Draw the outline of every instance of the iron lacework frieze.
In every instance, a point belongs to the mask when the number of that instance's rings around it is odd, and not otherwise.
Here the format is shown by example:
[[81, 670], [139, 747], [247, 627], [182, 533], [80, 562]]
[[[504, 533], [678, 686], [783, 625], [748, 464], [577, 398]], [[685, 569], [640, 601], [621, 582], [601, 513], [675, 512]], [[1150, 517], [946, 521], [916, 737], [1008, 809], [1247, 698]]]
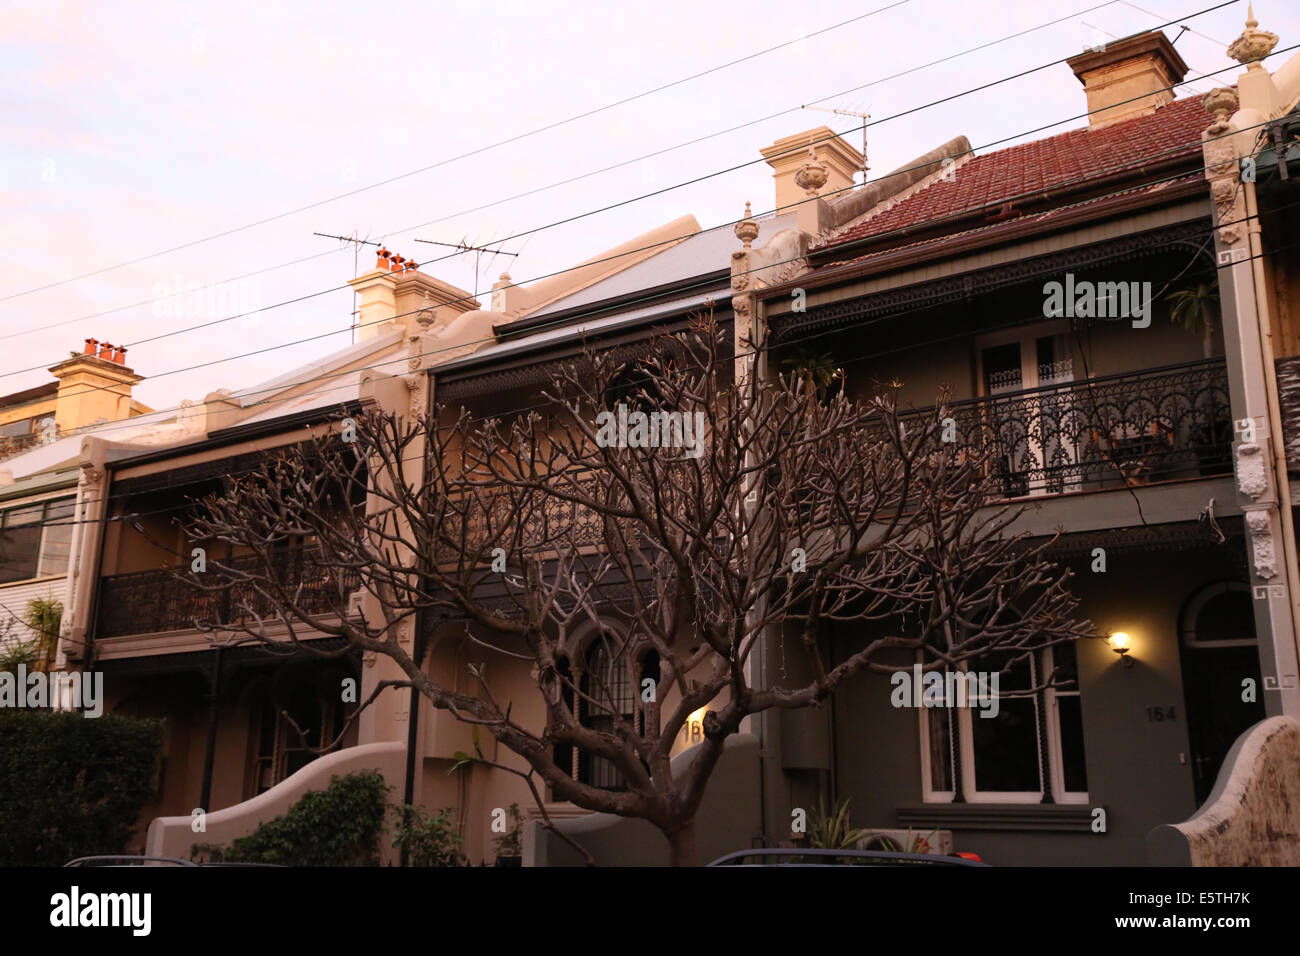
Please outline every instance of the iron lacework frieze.
[[[196, 629], [195, 621], [231, 624], [252, 620], [244, 606], [249, 606], [260, 617], [271, 620], [277, 615], [270, 603], [247, 584], [235, 584], [218, 591], [203, 590], [187, 580], [189, 566], [106, 576], [100, 580], [96, 636], [102, 638]], [[359, 580], [352, 571], [337, 578], [336, 569], [324, 567], [312, 560], [311, 551], [294, 551], [277, 557], [276, 570], [287, 589], [302, 588], [301, 603], [311, 613], [329, 613], [359, 586]], [[235, 569], [252, 570], [261, 566], [255, 556], [225, 559], [219, 563]]]
[[1170, 247], [1208, 239], [1211, 235], [1208, 220], [1194, 220], [1166, 228], [1139, 233], [1103, 242], [1036, 257], [837, 302], [798, 313], [783, 313], [770, 318], [770, 341], [777, 346], [801, 333], [850, 324], [864, 318], [900, 313], [966, 299], [1002, 288], [1101, 265], [1169, 252]]

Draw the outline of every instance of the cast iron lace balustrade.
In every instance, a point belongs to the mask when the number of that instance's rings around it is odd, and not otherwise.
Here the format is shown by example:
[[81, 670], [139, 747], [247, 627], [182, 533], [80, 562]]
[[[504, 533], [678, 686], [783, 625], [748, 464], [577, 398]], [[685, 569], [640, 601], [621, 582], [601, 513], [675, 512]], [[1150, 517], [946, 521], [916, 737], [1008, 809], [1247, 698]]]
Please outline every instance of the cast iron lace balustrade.
[[950, 414], [955, 423], [956, 449], [978, 453], [996, 473], [998, 491], [1005, 499], [1230, 474], [1232, 427], [1226, 368], [1221, 358], [1161, 368], [1093, 378], [951, 403]]
[[[102, 638], [194, 629], [196, 620], [227, 624], [254, 621], [244, 606], [249, 605], [264, 621], [276, 617], [275, 607], [250, 585], [238, 583], [218, 591], [206, 591], [189, 582], [189, 565], [182, 567], [105, 576], [100, 581], [97, 635]], [[306, 611], [325, 614], [334, 610], [341, 603], [337, 569], [324, 567], [312, 560], [312, 551], [293, 551], [278, 555], [274, 566], [290, 595], [301, 584], [300, 604]], [[232, 569], [253, 571], [262, 567], [257, 556], [244, 556], [227, 559], [209, 559]], [[343, 572], [341, 593], [345, 596], [359, 586], [359, 577], [352, 571]], [[221, 573], [211, 566], [206, 575], [215, 584]]]

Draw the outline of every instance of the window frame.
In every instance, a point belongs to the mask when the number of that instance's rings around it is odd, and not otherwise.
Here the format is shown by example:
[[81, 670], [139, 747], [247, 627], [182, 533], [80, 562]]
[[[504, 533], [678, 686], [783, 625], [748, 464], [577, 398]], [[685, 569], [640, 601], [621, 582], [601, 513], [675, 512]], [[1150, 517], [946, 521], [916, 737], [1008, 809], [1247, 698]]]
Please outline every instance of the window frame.
[[42, 572], [47, 557], [46, 553], [49, 529], [51, 525], [51, 510], [65, 505], [70, 506], [66, 515], [56, 515], [53, 519], [59, 527], [71, 528], [76, 515], [76, 495], [62, 494], [0, 507], [0, 537], [10, 525], [10, 516], [16, 512], [39, 508], [40, 514], [36, 521], [12, 527], [39, 527], [33, 566], [33, 574], [8, 580], [0, 580], [0, 588], [31, 582], [66, 577], [73, 558], [70, 552], [71, 535], [69, 530], [69, 552], [62, 570]]
[[[1089, 802], [1088, 791], [1066, 791], [1059, 701], [1060, 697], [1082, 696], [1076, 675], [1075, 689], [1060, 691], [1054, 688], [1044, 689], [1033, 696], [1040, 789], [1028, 791], [984, 791], [977, 789], [974, 735], [974, 707], [945, 707], [949, 722], [949, 758], [960, 773], [962, 802], [969, 804], [1040, 804], [1048, 794], [1055, 805], [1081, 805]], [[955, 789], [939, 790], [933, 787], [934, 775], [930, 752], [930, 711], [934, 708], [918, 707], [922, 801], [926, 803], [956, 803]], [[1037, 682], [1039, 674], [1052, 674], [1055, 668], [1053, 647], [1046, 647], [1034, 653], [1030, 659], [1032, 680]], [[952, 746], [952, 729], [954, 722], [959, 735], [958, 748]], [[1043, 764], [1044, 755], [1048, 762], [1049, 779], [1044, 781]], [[960, 669], [969, 670], [968, 662], [963, 662]], [[1042, 752], [1045, 737], [1047, 753]]]

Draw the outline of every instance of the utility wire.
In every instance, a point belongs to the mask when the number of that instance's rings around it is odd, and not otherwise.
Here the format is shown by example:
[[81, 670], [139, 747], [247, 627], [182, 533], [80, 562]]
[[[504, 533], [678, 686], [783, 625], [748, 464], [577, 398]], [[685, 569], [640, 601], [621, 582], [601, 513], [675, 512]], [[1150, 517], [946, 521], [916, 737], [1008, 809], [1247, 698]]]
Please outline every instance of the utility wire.
[[[1137, 160], [1133, 160], [1121, 165], [1100, 171], [1100, 172], [1095, 171], [1074, 180], [1059, 185], [1066, 186], [1076, 183], [1081, 183], [1095, 178], [1100, 175], [1104, 175], [1116, 172], [1121, 172], [1125, 169], [1135, 164], [1140, 165], [1148, 163], [1163, 156], [1171, 156], [1179, 154], [1187, 150], [1192, 146], [1199, 145], [1202, 141], [1198, 138], [1196, 141], [1178, 145], [1157, 153], [1144, 156]], [[185, 367], [164, 372], [158, 374], [152, 377], [156, 378], [209, 366], [227, 361], [231, 361], [251, 355], [263, 353], [318, 338], [326, 337], [346, 330], [334, 330], [314, 336], [295, 340], [289, 343], [268, 347], [248, 353], [242, 353], [238, 355]], [[609, 307], [594, 309], [588, 312], [562, 319], [558, 319], [551, 323], [545, 323], [540, 325], [534, 331], [539, 331], [554, 326], [566, 326], [575, 324], [578, 320], [602, 313], [603, 312], [611, 311]], [[1061, 123], [1070, 121], [1081, 117], [1090, 115], [1095, 112], [1101, 112], [1101, 110], [1092, 111], [1039, 127], [1033, 130], [1012, 135], [985, 145], [982, 148], [1012, 139], [1050, 128]], [[315, 381], [324, 380], [333, 377], [338, 377], [345, 374], [350, 374], [350, 372], [338, 373], [327, 374], [323, 376], [316, 376], [293, 383], [279, 383], [265, 390], [270, 391], [280, 391], [297, 385], [310, 384]], [[137, 419], [130, 419], [108, 426], [99, 426], [96, 433], [99, 434], [120, 428], [134, 428], [141, 427]], [[980, 207], [971, 207], [973, 208], [960, 210], [948, 216], [933, 220], [931, 224], [937, 223], [941, 223], [946, 219], [968, 215], [972, 212], [977, 211]], [[1004, 202], [1009, 201], [1014, 201], [1021, 198], [1030, 197], [1036, 194], [1037, 190], [1032, 190], [1018, 196], [1006, 197], [998, 200], [994, 205], [999, 205]], [[462, 343], [456, 346], [450, 346], [446, 348], [459, 348], [465, 345], [475, 344], [475, 345], [498, 341], [495, 337], [485, 338], [479, 340], [467, 343]], [[376, 324], [391, 321], [397, 318], [402, 318], [415, 312], [411, 312], [365, 324], [367, 325]], [[74, 394], [81, 394], [85, 392], [101, 390], [112, 386], [87, 386], [86, 388]], [[891, 233], [905, 231], [904, 227], [899, 227], [899, 229], [891, 230], [874, 237], [874, 239], [888, 238]], [[393, 364], [397, 359], [389, 358], [368, 368], [376, 368]], [[542, 276], [536, 277], [527, 281], [535, 281], [542, 278], [549, 278], [550, 276], [562, 274], [571, 269], [565, 269], [557, 272]], [[161, 414], [167, 411], [179, 411], [180, 405], [173, 408], [157, 410], [148, 414], [154, 415]], [[623, 303], [616, 307], [620, 310], [628, 308], [642, 300], [635, 300], [630, 303]], [[907, 169], [922, 169], [928, 166], [938, 165], [935, 162], [921, 164]], [[241, 409], [233, 410], [229, 413], [236, 414], [249, 408], [256, 407], [257, 403], [250, 405], [241, 407]], [[1187, 170], [1169, 178], [1170, 180], [1180, 178], [1190, 174]], [[833, 191], [831, 193], [849, 191], [858, 188], [857, 186], [849, 186], [839, 190]], [[1171, 85], [1168, 89], [1191, 82], [1196, 82], [1196, 80], [1185, 80], [1180, 83]], [[624, 252], [609, 258], [614, 259], [621, 258], [633, 253]], [[1222, 134], [1221, 138], [1234, 135], [1239, 131], [1229, 131], [1228, 133]], [[463, 297], [444, 304], [452, 304], [452, 302], [462, 302], [468, 300]], [[1250, 128], [1259, 128], [1268, 125], [1267, 121]], [[1130, 186], [1118, 192], [1126, 192], [1138, 187]], [[1118, 103], [1104, 109], [1111, 109], [1124, 103]], [[643, 248], [652, 248], [656, 245], [661, 245], [665, 243], [657, 243]], [[1132, 98], [1135, 99], [1142, 99], [1150, 94], [1143, 94], [1142, 96]], [[434, 349], [430, 354], [445, 350], [446, 349]], [[1235, 67], [1227, 67], [1222, 70], [1215, 72], [1223, 72]], [[687, 286], [686, 288], [678, 291], [687, 291], [693, 287]], [[725, 228], [726, 224], [721, 226], [713, 227], [714, 229]], [[1271, 55], [1286, 52], [1286, 50], [1280, 50]], [[521, 285], [521, 283], [512, 283], [510, 287]], [[896, 175], [900, 170], [887, 175], [889, 176]], [[253, 392], [246, 392], [245, 395], [256, 394]], [[974, 153], [974, 147], [969, 152]], [[815, 197], [819, 199], [823, 199], [826, 197]], [[813, 200], [804, 200], [800, 202], [812, 201]], [[701, 230], [700, 233], [710, 230]], [[710, 285], [713, 283], [700, 283]], [[773, 263], [772, 265], [776, 265], [781, 263]], [[670, 242], [679, 241], [675, 239]], [[698, 235], [698, 232], [692, 235]], [[653, 297], [645, 297], [648, 299]]]
[[717, 72], [906, 4], [911, 0], [896, 0], [887, 5], [810, 33], [613, 102], [534, 129], [369, 185], [358, 188], [249, 223], [126, 261], [50, 283], [0, 297], [0, 303], [129, 266], [272, 222], [417, 175], [552, 130]]
[[[597, 208], [580, 214], [556, 221], [528, 230], [516, 233], [506, 237], [499, 241], [504, 242], [524, 236], [531, 236], [542, 231], [564, 225], [637, 202], [643, 199], [650, 198], [661, 195], [686, 186], [697, 184], [708, 179], [727, 174], [763, 162], [767, 162], [772, 158], [800, 153], [807, 148], [807, 145], [792, 148], [782, 152], [772, 157], [761, 157], [729, 167], [698, 177], [642, 194]], [[1071, 58], [1069, 57], [1064, 57], [1042, 65], [1002, 79], [993, 81], [982, 86], [973, 88], [960, 92], [951, 95], [942, 99], [930, 102], [886, 117], [853, 127], [841, 133], [836, 133], [813, 142], [818, 143], [838, 138], [841, 136], [864, 130], [868, 126], [880, 125], [891, 120], [906, 116], [931, 107], [945, 103], [973, 92], [982, 91], [998, 84], [1022, 77], [1060, 64]], [[284, 300], [278, 303], [248, 312], [216, 319], [149, 337], [126, 343], [126, 347], [130, 348], [174, 335], [222, 324], [240, 318], [268, 311], [272, 309], [299, 303], [308, 299], [341, 291], [347, 290], [351, 287], [345, 284], [310, 293]], [[460, 212], [447, 217], [416, 224], [401, 230], [396, 233], [389, 233], [388, 236], [403, 232], [407, 232], [426, 227], [469, 212], [478, 211], [485, 208], [520, 197], [530, 195], [534, 192], [538, 192], [552, 187], [548, 186], [540, 189], [518, 195], [509, 199], [499, 201]], [[38, 365], [3, 373], [0, 373], [1, 378], [36, 370], [46, 367], [45, 365]], [[1225, 2], [1215, 7], [1208, 8], [1191, 15], [1192, 16], [1198, 16], [1203, 14], [1233, 3], [1239, 2], [1239, 0], [1225, 0]], [[439, 262], [452, 257], [458, 253], [455, 254], [437, 257], [418, 264], [422, 268], [433, 263]], [[784, 115], [786, 113], [795, 112], [803, 107], [796, 107], [776, 114], [772, 114], [772, 116]], [[325, 253], [321, 253], [305, 258], [314, 258], [321, 255], [329, 255], [339, 250], [331, 250]], [[584, 177], [580, 176], [573, 180], [569, 180], [562, 183], [552, 185], [562, 185]], [[1236, 67], [1227, 67], [1223, 70], [1215, 72], [1225, 72]], [[1269, 55], [1276, 55], [1285, 51], [1277, 50]], [[86, 317], [80, 319], [72, 320], [60, 324], [67, 324], [73, 321], [80, 321]], [[160, 301], [171, 296], [169, 296], [150, 301]], [[34, 330], [30, 329], [18, 334], [24, 334]], [[913, 70], [925, 68], [926, 64], [924, 66], [913, 68]], [[269, 271], [275, 267], [270, 267], [263, 271]], [[50, 328], [54, 326], [45, 326], [41, 328]], [[606, 168], [608, 169], [617, 168], [617, 166]], [[834, 97], [825, 97], [822, 99], [829, 99]], [[738, 129], [743, 127], [733, 127], [732, 129]], [[1059, 122], [1066, 122], [1070, 120], [1063, 120]], [[1028, 133], [1023, 133], [1019, 135], [1028, 135]], [[706, 139], [711, 137], [707, 136], [701, 139]], [[1183, 84], [1174, 84], [1175, 87]], [[657, 153], [647, 154], [650, 155], [657, 155]], [[295, 262], [307, 261], [304, 259]], [[895, 74], [895, 76], [903, 75], [905, 74]], [[675, 149], [679, 147], [672, 147], [669, 149]], [[135, 306], [122, 307], [125, 308], [130, 308]], [[121, 311], [121, 309], [117, 309], [112, 311]], [[853, 89], [845, 92], [853, 92]], [[811, 102], [819, 102], [817, 99]], [[729, 132], [732, 130], [725, 130], [724, 132]], [[1001, 142], [1006, 140], [1000, 140], [995, 142]], [[957, 54], [953, 56], [964, 55], [962, 54]], [[628, 163], [618, 164], [619, 165], [625, 165]], [[1204, 74], [1207, 76], [1215, 74]], [[600, 170], [596, 172], [602, 172], [605, 170]], [[1087, 113], [1080, 115], [1087, 116]], [[933, 62], [943, 62], [941, 60]], [[1172, 86], [1167, 88], [1172, 90]], [[720, 135], [722, 134], [710, 134], [712, 135]], [[320, 336], [314, 336], [313, 338], [317, 338]], [[1186, 82], [1195, 82], [1193, 81], [1183, 81]], [[752, 123], [743, 125], [752, 125]], [[772, 117], [764, 117], [767, 119]], [[1133, 99], [1139, 99], [1139, 97]]]
[[[837, 361], [841, 365], [849, 365], [930, 346], [949, 343], [969, 336], [967, 329], [957, 332], [882, 350], [876, 349]], [[125, 516], [107, 516], [101, 519], [88, 519], [48, 522], [48, 526], [82, 523], [96, 523], [170, 512], [190, 507], [190, 502]], [[544, 401], [507, 410], [497, 409], [485, 414], [471, 417], [471, 422], [481, 422], [493, 418], [502, 418], [552, 407], [553, 402]], [[845, 328], [836, 327], [789, 338], [776, 345], [765, 347], [783, 349], [843, 333]], [[1231, 263], [1215, 264], [1211, 270], [1198, 270], [1191, 273], [1198, 276], [1228, 268], [1239, 263], [1276, 254], [1299, 245], [1300, 240], [1295, 240]], [[853, 327], [860, 330], [886, 322], [895, 322], [906, 316], [930, 308], [927, 301], [903, 310], [857, 324]], [[1203, 247], [1195, 252], [1187, 265], [1161, 288], [1166, 288], [1180, 277], [1187, 274], [1194, 263], [1205, 252]], [[132, 497], [134, 492], [111, 492], [106, 496], [86, 500], [90, 503], [98, 503]], [[982, 330], [990, 332], [1033, 324], [1011, 321]], [[764, 349], [760, 347], [739, 352], [732, 356], [733, 359], [758, 356]], [[1249, 221], [1254, 217], [1247, 215], [1237, 219], [1214, 224], [1214, 229]], [[1119, 195], [1148, 187], [1169, 180], [1163, 180], [1117, 191], [1109, 196]], [[1277, 207], [1274, 211], [1280, 211], [1300, 205], [1298, 201]], [[1089, 378], [1073, 384], [1081, 388], [1088, 386]], [[411, 463], [422, 459], [422, 455], [402, 460]], [[350, 384], [333, 388], [351, 388]]]
[[[791, 107], [740, 124], [631, 158], [617, 163], [450, 214], [415, 225], [380, 234], [379, 239], [388, 240], [396, 236], [535, 195], [662, 155], [799, 111], [801, 107]], [[1116, 3], [1123, 0], [1107, 0], [1100, 4], [902, 71], [872, 81], [850, 90], [813, 99], [810, 103], [819, 103], [905, 76], [1046, 28]], [[168, 300], [174, 295], [166, 295], [49, 324], [45, 324], [0, 335], [0, 340], [48, 330]], [[343, 249], [330, 249], [226, 278], [210, 284], [219, 285], [257, 276], [324, 257], [334, 255]]]

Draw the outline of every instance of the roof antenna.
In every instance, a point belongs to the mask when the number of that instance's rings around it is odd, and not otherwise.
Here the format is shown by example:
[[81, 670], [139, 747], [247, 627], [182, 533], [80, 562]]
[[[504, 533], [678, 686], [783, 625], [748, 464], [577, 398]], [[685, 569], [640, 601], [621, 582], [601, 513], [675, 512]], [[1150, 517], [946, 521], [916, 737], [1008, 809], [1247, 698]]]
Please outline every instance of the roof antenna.
[[441, 246], [458, 250], [458, 252], [450, 255], [456, 255], [460, 253], [475, 252], [475, 284], [474, 297], [478, 297], [478, 283], [480, 271], [479, 264], [482, 254], [486, 252], [496, 255], [517, 256], [517, 253], [510, 253], [500, 249], [487, 246], [480, 246], [471, 244], [466, 237], [456, 244], [415, 238], [416, 242]]
[[862, 132], [863, 143], [861, 154], [863, 158], [861, 169], [863, 176], [863, 186], [867, 181], [867, 173], [869, 169], [867, 162], [867, 127], [870, 114], [850, 110], [827, 108], [810, 105], [804, 105], [800, 108], [827, 112], [840, 115], [860, 117], [863, 121]]
[[[338, 235], [313, 232], [313, 235], [321, 237], [335, 239], [341, 242], [352, 243], [354, 250], [354, 264], [353, 275], [357, 275], [359, 267], [359, 250], [362, 245], [382, 246], [381, 243], [360, 238], [355, 231], [350, 235]], [[357, 293], [354, 288], [353, 293], [352, 328], [351, 326], [352, 343], [356, 344], [356, 337], [358, 317]]]

